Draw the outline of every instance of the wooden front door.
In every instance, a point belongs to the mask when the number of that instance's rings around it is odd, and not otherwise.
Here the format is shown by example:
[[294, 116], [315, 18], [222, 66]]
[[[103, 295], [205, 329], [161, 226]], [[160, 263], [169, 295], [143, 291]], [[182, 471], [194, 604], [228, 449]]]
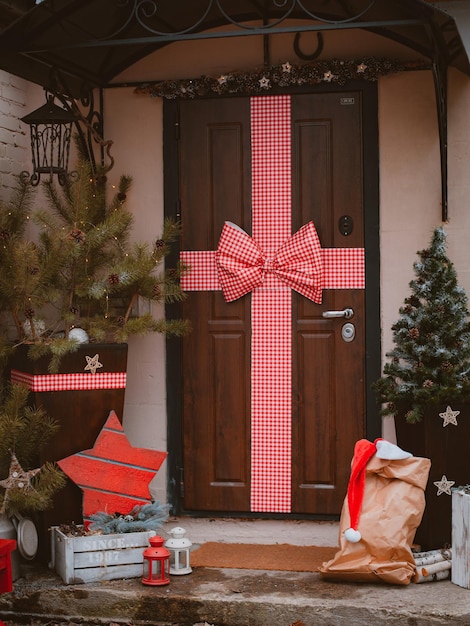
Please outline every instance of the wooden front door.
[[[365, 290], [356, 288], [324, 289], [321, 305], [289, 289], [289, 381], [291, 385], [288, 424], [279, 425], [270, 415], [284, 396], [281, 379], [286, 374], [270, 364], [263, 371], [269, 386], [267, 415], [261, 415], [262, 433], [253, 415], [253, 352], [254, 314], [270, 327], [271, 343], [278, 336], [278, 304], [253, 306], [253, 292], [233, 302], [226, 302], [221, 291], [209, 287], [189, 292], [182, 314], [192, 322], [192, 333], [182, 341], [182, 461], [185, 510], [242, 513], [250, 512], [332, 515], [339, 513], [345, 496], [355, 442], [366, 435], [365, 318]], [[289, 107], [289, 154], [280, 166], [288, 165], [291, 233], [313, 220], [323, 249], [364, 248], [362, 91], [282, 95]], [[253, 174], [253, 99], [247, 98], [182, 101], [179, 112], [179, 189], [183, 230], [182, 251], [215, 251], [225, 221], [232, 221], [250, 234], [258, 231], [256, 209], [260, 189], [254, 197], [258, 174]], [[276, 495], [276, 489], [282, 490], [282, 505], [271, 504], [270, 495], [261, 506], [254, 494], [261, 486]], [[277, 198], [278, 173], [274, 172], [272, 184], [266, 175], [261, 184], [275, 187], [266, 191], [272, 204]], [[352, 318], [334, 317], [334, 312], [352, 309]], [[270, 209], [273, 223], [278, 219], [277, 207], [268, 207], [268, 226]], [[270, 135], [276, 143], [285, 129]], [[290, 448], [280, 453], [276, 448]]]

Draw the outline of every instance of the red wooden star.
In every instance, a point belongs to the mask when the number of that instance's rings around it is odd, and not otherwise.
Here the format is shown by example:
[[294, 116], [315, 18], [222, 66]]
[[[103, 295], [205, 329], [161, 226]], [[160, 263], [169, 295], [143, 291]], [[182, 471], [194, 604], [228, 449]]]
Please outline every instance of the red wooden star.
[[149, 503], [152, 499], [148, 486], [165, 459], [168, 453], [131, 446], [114, 411], [112, 410], [93, 448], [75, 454], [58, 461], [58, 465], [83, 491], [83, 515], [84, 519], [97, 512], [128, 514], [134, 506]]

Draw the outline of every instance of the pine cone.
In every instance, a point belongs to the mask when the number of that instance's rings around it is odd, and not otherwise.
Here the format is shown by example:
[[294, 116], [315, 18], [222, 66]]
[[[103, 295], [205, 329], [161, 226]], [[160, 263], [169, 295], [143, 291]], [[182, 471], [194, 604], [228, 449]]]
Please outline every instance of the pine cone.
[[74, 228], [69, 234], [70, 238], [73, 239], [79, 243], [84, 243], [86, 236], [85, 238], [85, 233], [81, 230], [77, 228]]
[[119, 316], [116, 321], [119, 326], [124, 326], [125, 322], [125, 320], [123, 316]]
[[153, 295], [156, 299], [157, 298], [161, 295], [161, 289], [159, 285], [160, 284], [155, 284], [152, 289]]
[[119, 277], [117, 274], [113, 273], [108, 276], [108, 282], [112, 285], [118, 284], [120, 282]]
[[32, 267], [28, 267], [28, 272], [32, 275], [37, 275], [39, 272], [39, 268], [36, 266]]
[[419, 329], [415, 328], [411, 328], [408, 332], [409, 337], [415, 339], [417, 339], [420, 335]]
[[27, 308], [25, 311], [25, 317], [30, 320], [34, 318], [35, 312], [33, 308]]
[[158, 249], [163, 249], [166, 245], [164, 240], [162, 239], [157, 239], [155, 243], [155, 248]]
[[1, 241], [5, 241], [9, 240], [10, 236], [10, 232], [8, 230], [4, 229], [0, 229], [0, 239]]
[[120, 202], [124, 202], [126, 200], [127, 196], [124, 192], [119, 192], [117, 195], [117, 197]]

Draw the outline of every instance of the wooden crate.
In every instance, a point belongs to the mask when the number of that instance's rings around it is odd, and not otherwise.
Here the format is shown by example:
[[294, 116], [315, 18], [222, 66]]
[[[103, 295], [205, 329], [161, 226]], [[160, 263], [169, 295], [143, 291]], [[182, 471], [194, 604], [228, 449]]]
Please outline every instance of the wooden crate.
[[467, 589], [470, 589], [470, 488], [459, 487], [452, 490], [452, 569], [451, 578], [452, 582]]
[[156, 534], [155, 531], [102, 535], [92, 535], [77, 537], [66, 536], [58, 527], [51, 527], [51, 568], [55, 570], [66, 584], [82, 583], [125, 578], [136, 578], [142, 576], [143, 564], [143, 550], [149, 546], [149, 538]]

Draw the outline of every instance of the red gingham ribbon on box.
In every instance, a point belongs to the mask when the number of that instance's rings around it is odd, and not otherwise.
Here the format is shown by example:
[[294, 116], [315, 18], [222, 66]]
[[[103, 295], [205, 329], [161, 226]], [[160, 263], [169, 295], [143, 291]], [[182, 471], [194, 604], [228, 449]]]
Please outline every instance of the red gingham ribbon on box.
[[11, 382], [27, 385], [32, 392], [50, 392], [76, 390], [117, 389], [126, 387], [126, 372], [93, 373], [77, 373], [34, 375], [13, 369], [11, 371]]
[[[311, 222], [291, 237], [291, 129], [290, 96], [257, 96], [251, 99], [252, 179], [252, 238], [239, 229], [248, 239], [242, 237], [248, 246], [243, 253], [255, 259], [257, 270], [250, 269], [246, 274], [255, 274], [255, 287], [252, 292], [251, 309], [252, 336], [251, 357], [251, 510], [255, 512], [274, 512], [289, 513], [291, 509], [291, 437], [292, 403], [291, 286], [299, 291], [289, 280], [289, 287], [274, 270], [286, 250], [292, 250], [295, 240], [304, 229], [313, 232]], [[321, 249], [313, 238], [302, 255], [301, 265], [315, 284], [316, 302], [321, 302], [321, 289], [361, 289], [365, 287], [363, 249]], [[181, 260], [191, 268], [180, 281], [184, 291], [220, 290], [234, 260], [218, 274], [217, 260], [222, 254], [218, 251], [181, 251]], [[230, 300], [247, 287], [243, 278], [241, 287], [231, 284], [227, 287]], [[302, 262], [310, 256], [315, 267], [306, 269]], [[230, 237], [237, 228], [230, 225]]]

